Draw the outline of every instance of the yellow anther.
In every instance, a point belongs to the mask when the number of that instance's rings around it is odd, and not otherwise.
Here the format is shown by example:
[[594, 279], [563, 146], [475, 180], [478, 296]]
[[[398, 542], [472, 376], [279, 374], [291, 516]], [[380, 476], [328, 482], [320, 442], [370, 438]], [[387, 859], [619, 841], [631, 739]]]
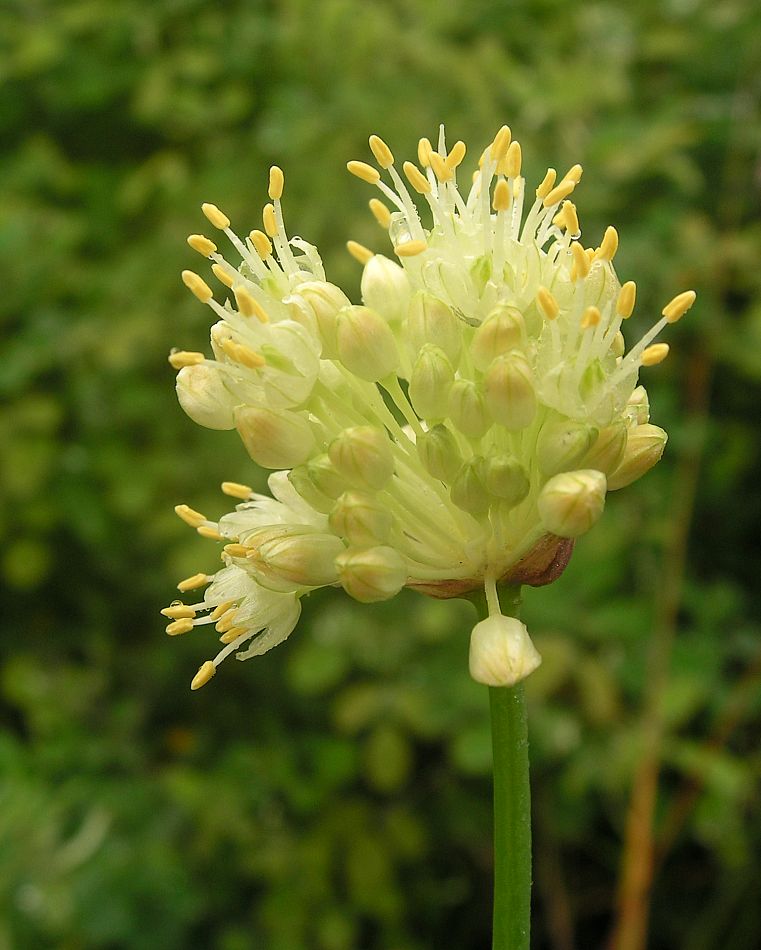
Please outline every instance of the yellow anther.
[[219, 281], [229, 288], [233, 286], [235, 277], [221, 264], [214, 262], [211, 267], [212, 273], [216, 276]]
[[269, 202], [264, 208], [262, 214], [263, 224], [266, 234], [270, 237], [274, 237], [277, 235], [278, 231], [276, 215], [274, 206]]
[[219, 604], [211, 613], [210, 616], [211, 620], [216, 621], [228, 611], [236, 602], [235, 600], [229, 600]]
[[347, 168], [349, 172], [364, 181], [371, 184], [376, 184], [380, 179], [380, 174], [375, 168], [364, 162], [354, 160], [347, 163]]
[[599, 308], [595, 306], [589, 306], [583, 312], [580, 324], [582, 329], [586, 329], [597, 326], [600, 322], [601, 318], [601, 314]]
[[269, 322], [269, 318], [266, 312], [262, 306], [249, 292], [245, 287], [235, 287], [234, 294], [239, 313], [245, 317], [250, 317], [255, 316], [260, 322], [265, 323]]
[[249, 628], [242, 626], [235, 626], [222, 634], [219, 639], [221, 643], [228, 644], [238, 639], [243, 634], [247, 632]]
[[371, 198], [369, 202], [370, 210], [378, 224], [385, 229], [389, 228], [391, 221], [391, 212], [385, 204], [377, 198]]
[[536, 197], [543, 200], [551, 191], [555, 183], [557, 175], [556, 170], [552, 168], [548, 168], [544, 178], [536, 190]]
[[189, 270], [184, 270], [181, 275], [183, 282], [199, 301], [207, 303], [212, 299], [213, 295], [212, 290], [200, 276]]
[[696, 300], [696, 293], [692, 289], [679, 294], [670, 301], [662, 310], [662, 314], [669, 323], [675, 323], [689, 310]]
[[347, 251], [363, 266], [374, 256], [374, 252], [358, 242], [350, 240], [346, 242]]
[[590, 262], [585, 250], [578, 242], [575, 241], [570, 244], [574, 264], [576, 269], [576, 277], [583, 279], [588, 275], [590, 268]]
[[500, 212], [506, 211], [510, 208], [511, 200], [510, 188], [506, 179], [500, 179], [495, 186], [492, 203], [495, 211]]
[[463, 141], [457, 141], [448, 154], [446, 159], [446, 163], [449, 168], [453, 170], [457, 168], [461, 163], [465, 156], [467, 148]]
[[562, 179], [572, 181], [577, 185], [583, 175], [583, 167], [579, 164], [574, 164], [568, 171]]
[[505, 161], [508, 177], [515, 178], [520, 175], [522, 162], [522, 150], [519, 141], [513, 141], [508, 148]]
[[181, 369], [187, 366], [196, 365], [204, 361], [204, 353], [188, 351], [174, 351], [168, 356], [168, 361], [173, 368], [177, 370]]
[[430, 140], [424, 137], [419, 140], [417, 153], [419, 162], [422, 167], [425, 168], [430, 166], [430, 156], [433, 150]]
[[394, 164], [394, 156], [387, 144], [378, 136], [374, 134], [369, 137], [369, 145], [378, 164], [385, 169]]
[[617, 301], [616, 308], [617, 313], [622, 319], [626, 319], [630, 317], [633, 311], [636, 300], [636, 285], [634, 281], [628, 281], [622, 285]]
[[422, 240], [413, 240], [395, 246], [394, 249], [395, 254], [400, 257], [410, 257], [418, 255], [427, 250], [428, 246], [426, 242]]
[[570, 235], [577, 235], [580, 231], [580, 226], [576, 207], [571, 201], [565, 201], [562, 207], [561, 212], [563, 219], [563, 226]]
[[198, 573], [181, 581], [177, 586], [181, 592], [185, 592], [199, 588], [210, 582], [211, 578], [202, 573]]
[[201, 524], [208, 520], [206, 516], [184, 504], [183, 504], [175, 506], [174, 511], [185, 523], [192, 527], [196, 528]]
[[431, 184], [423, 173], [411, 162], [405, 161], [403, 165], [403, 170], [409, 182], [416, 191], [421, 194], [428, 194], [431, 190]]
[[284, 174], [280, 167], [273, 165], [270, 169], [269, 173], [268, 194], [271, 200], [279, 200], [282, 196], [284, 185]]
[[556, 319], [559, 313], [559, 306], [556, 300], [552, 294], [547, 288], [540, 286], [537, 293], [537, 303], [547, 319], [552, 320]]
[[233, 543], [231, 544], [227, 544], [223, 549], [224, 553], [231, 557], [247, 557], [249, 549], [243, 545], [238, 543]]
[[430, 164], [439, 182], [444, 183], [450, 180], [452, 176], [452, 171], [438, 152], [432, 151], [430, 157]]
[[601, 244], [595, 254], [596, 259], [611, 261], [614, 257], [617, 251], [619, 243], [618, 233], [613, 226], [607, 227]]
[[209, 203], [204, 203], [201, 207], [202, 212], [212, 225], [220, 230], [224, 230], [230, 227], [230, 220], [216, 205]]
[[216, 632], [223, 633], [230, 629], [234, 625], [237, 608], [227, 610], [224, 614], [215, 625]]
[[224, 539], [217, 529], [207, 525], [201, 525], [196, 529], [198, 534], [204, 538], [216, 541], [223, 541]]
[[590, 263], [594, 262], [596, 254], [596, 250], [592, 248], [585, 248], [585, 252]]
[[649, 346], [644, 350], [641, 356], [641, 365], [647, 367], [657, 365], [665, 360], [669, 352], [670, 348], [667, 343], [657, 343]]
[[550, 207], [558, 203], [572, 193], [575, 187], [575, 182], [565, 179], [549, 191], [543, 198], [543, 204], [545, 208]]
[[189, 618], [193, 619], [196, 615], [196, 610], [184, 604], [177, 604], [164, 608], [160, 611], [162, 615], [172, 620], [177, 620]]
[[193, 620], [189, 618], [182, 618], [171, 622], [166, 628], [166, 633], [171, 636], [174, 636], [186, 633], [193, 629]]
[[229, 338], [222, 343], [222, 350], [235, 362], [252, 369], [257, 369], [264, 365], [266, 361], [263, 356], [244, 344], [237, 343]]
[[244, 500], [248, 500], [253, 493], [253, 489], [247, 485], [230, 481], [225, 481], [221, 483], [221, 490], [226, 495]]
[[511, 130], [507, 125], [503, 125], [498, 132], [493, 141], [490, 150], [490, 156], [492, 160], [498, 162], [502, 160], [506, 155], [511, 142]]
[[187, 242], [189, 246], [203, 256], [208, 257], [213, 253], [217, 251], [217, 246], [209, 239], [203, 235], [197, 234], [192, 234], [187, 237]]
[[265, 259], [272, 254], [272, 244], [266, 234], [260, 230], [254, 229], [249, 233], [249, 238], [260, 258]]
[[614, 338], [611, 347], [611, 351], [616, 358], [622, 357], [625, 351], [625, 340], [621, 331], [619, 329]]
[[206, 661], [201, 666], [191, 682], [191, 690], [197, 690], [209, 682], [216, 672], [216, 668], [213, 661]]

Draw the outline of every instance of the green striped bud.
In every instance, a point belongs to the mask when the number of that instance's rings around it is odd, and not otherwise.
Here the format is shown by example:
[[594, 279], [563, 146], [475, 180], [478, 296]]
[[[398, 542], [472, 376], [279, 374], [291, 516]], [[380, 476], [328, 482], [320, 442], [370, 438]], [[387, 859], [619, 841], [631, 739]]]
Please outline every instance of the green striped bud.
[[443, 350], [434, 344], [425, 344], [414, 364], [409, 385], [409, 396], [415, 410], [422, 419], [441, 419], [446, 415], [449, 395], [454, 379], [454, 368]]
[[336, 557], [336, 566], [340, 583], [349, 595], [363, 603], [370, 603], [390, 599], [398, 593], [407, 581], [407, 566], [403, 557], [393, 548], [385, 546], [377, 546], [363, 549], [350, 549]]
[[462, 342], [462, 324], [450, 307], [437, 298], [426, 292], [420, 291], [412, 299], [409, 309], [407, 327], [407, 332], [413, 355], [417, 354], [427, 342], [440, 347], [446, 354], [456, 368], [459, 360]]
[[537, 454], [540, 467], [545, 476], [551, 476], [561, 472], [573, 470], [591, 449], [598, 435], [598, 430], [590, 425], [565, 419], [543, 425], [537, 441]]
[[323, 453], [309, 460], [306, 466], [307, 475], [318, 491], [332, 500], [337, 499], [348, 487], [346, 479], [341, 476], [327, 454]]
[[202, 363], [183, 367], [178, 373], [176, 381], [176, 389], [179, 402], [185, 412], [192, 420], [201, 425], [215, 430], [228, 430], [235, 427], [234, 408], [240, 401], [225, 387], [223, 374], [214, 366]]
[[610, 477], [608, 486], [610, 490], [616, 490], [627, 486], [635, 481], [647, 472], [659, 461], [663, 454], [667, 439], [667, 433], [658, 426], [647, 423], [628, 429], [628, 437], [622, 461]]
[[238, 406], [234, 414], [236, 427], [251, 458], [262, 467], [272, 469], [289, 469], [304, 462], [315, 448], [314, 436], [306, 414], [298, 413], [283, 409], [275, 411], [269, 409], [249, 406]]
[[496, 358], [507, 353], [511, 350], [521, 346], [525, 335], [525, 324], [521, 312], [513, 306], [500, 306], [490, 313], [484, 322], [477, 328], [470, 346], [471, 357], [476, 368], [484, 372]]
[[393, 515], [377, 499], [374, 495], [364, 492], [353, 490], [342, 494], [330, 512], [329, 523], [332, 530], [354, 546], [363, 547], [386, 543], [389, 537], [393, 522]]
[[524, 355], [519, 351], [514, 350], [493, 360], [487, 371], [484, 382], [486, 403], [494, 420], [512, 432], [528, 427], [536, 414], [537, 404], [531, 369]]
[[528, 475], [523, 465], [515, 458], [505, 455], [488, 458], [485, 476], [486, 487], [490, 494], [499, 498], [510, 507], [517, 505], [527, 497], [530, 489], [530, 483]]
[[329, 446], [328, 455], [339, 474], [354, 486], [362, 489], [379, 490], [385, 486], [393, 474], [394, 464], [391, 443], [383, 430], [370, 426], [358, 426], [344, 430]]
[[351, 300], [336, 286], [326, 281], [308, 281], [299, 285], [296, 291], [284, 300], [292, 319], [301, 324], [308, 330], [318, 335], [322, 343], [322, 357], [326, 359], [336, 359], [338, 354], [336, 343], [336, 319], [339, 311], [351, 305]]
[[334, 560], [346, 549], [340, 539], [331, 534], [323, 533], [307, 525], [279, 525], [262, 528], [252, 533], [246, 540], [250, 550], [248, 560], [262, 586], [274, 591], [289, 592], [305, 587], [319, 587], [335, 583], [339, 579]]
[[439, 424], [417, 437], [416, 445], [419, 457], [426, 471], [435, 478], [447, 482], [451, 482], [462, 464], [462, 460], [455, 437], [445, 425]]
[[393, 261], [382, 255], [373, 255], [364, 267], [361, 282], [361, 292], [363, 303], [368, 307], [378, 312], [389, 322], [397, 322], [403, 319], [408, 310], [411, 292], [409, 280], [403, 268]]
[[510, 687], [523, 680], [540, 665], [541, 659], [528, 634], [527, 628], [518, 619], [501, 615], [493, 615], [475, 625], [471, 634], [469, 654], [469, 667], [472, 678], [477, 682], [488, 686], [501, 687]]
[[587, 469], [570, 472], [564, 472], [553, 477], [543, 487], [537, 502], [538, 511], [543, 524], [548, 531], [562, 538], [575, 538], [587, 532], [599, 518], [604, 508], [606, 489], [606, 479], [604, 474], [596, 470]]
[[340, 311], [336, 319], [336, 339], [338, 356], [342, 364], [353, 374], [367, 381], [375, 382], [388, 376], [395, 370], [399, 362], [399, 355], [395, 339], [388, 324], [379, 313], [366, 307], [350, 306]]
[[448, 402], [448, 415], [456, 427], [465, 435], [471, 438], [479, 438], [485, 434], [491, 426], [492, 421], [489, 415], [484, 397], [475, 382], [465, 379], [457, 379], [451, 387]]
[[454, 479], [452, 485], [450, 493], [452, 501], [456, 506], [469, 513], [476, 516], [484, 515], [490, 507], [491, 499], [485, 483], [487, 471], [486, 460], [481, 456], [474, 456], [463, 464]]
[[324, 514], [329, 514], [335, 503], [334, 499], [319, 490], [310, 475], [308, 465], [302, 465], [294, 468], [288, 474], [288, 480], [300, 497], [316, 510]]
[[596, 469], [602, 472], [607, 476], [611, 475], [622, 461], [627, 441], [627, 430], [622, 422], [601, 429], [598, 436], [591, 449], [583, 459], [583, 468]]

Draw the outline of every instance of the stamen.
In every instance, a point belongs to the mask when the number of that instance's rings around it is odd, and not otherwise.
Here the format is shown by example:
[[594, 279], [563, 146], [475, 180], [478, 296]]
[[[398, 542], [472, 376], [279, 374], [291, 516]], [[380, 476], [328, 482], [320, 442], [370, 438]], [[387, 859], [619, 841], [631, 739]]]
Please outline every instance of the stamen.
[[374, 256], [374, 252], [358, 242], [350, 240], [346, 242], [347, 251], [363, 266]]
[[380, 174], [375, 168], [364, 162], [354, 160], [348, 162], [346, 167], [349, 172], [364, 181], [370, 184], [375, 184], [379, 182], [380, 178]]
[[662, 314], [668, 323], [675, 323], [691, 308], [696, 299], [696, 293], [692, 289], [679, 294], [670, 301], [662, 310]]
[[278, 233], [277, 220], [274, 205], [268, 203], [263, 210], [263, 224], [266, 234], [271, 238], [276, 237]]
[[216, 621], [232, 607], [237, 602], [234, 600], [229, 600], [220, 604], [210, 613], [210, 621]]
[[391, 212], [383, 202], [376, 198], [370, 198], [369, 205], [371, 212], [380, 226], [387, 230], [391, 222]]
[[[400, 257], [410, 257], [418, 255], [426, 250], [428, 246], [426, 242], [422, 240], [413, 240], [394, 246], [394, 252]], [[436, 154], [432, 152], [432, 157]]]
[[619, 240], [617, 232], [613, 226], [607, 227], [601, 244], [595, 254], [595, 259], [602, 260], [611, 261], [615, 255], [618, 248]]
[[516, 178], [520, 175], [522, 161], [522, 150], [519, 141], [512, 141], [507, 151], [505, 159], [507, 177]]
[[231, 557], [239, 558], [248, 557], [249, 549], [243, 545], [238, 543], [234, 543], [228, 544], [223, 548], [225, 554]]
[[225, 481], [221, 483], [221, 490], [226, 495], [244, 500], [248, 500], [253, 493], [253, 489], [247, 485], [230, 481]]
[[250, 317], [255, 316], [262, 323], [269, 323], [269, 318], [266, 312], [260, 303], [243, 287], [234, 288], [234, 294], [239, 313], [245, 317]]
[[548, 320], [555, 320], [559, 314], [560, 310], [559, 306], [555, 298], [547, 288], [540, 286], [538, 290], [536, 299], [540, 308]]
[[185, 592], [199, 588], [211, 582], [212, 577], [202, 573], [198, 573], [181, 581], [177, 586], [181, 592]]
[[419, 140], [418, 147], [418, 160], [421, 166], [425, 168], [430, 167], [430, 156], [433, 150], [432, 145], [429, 139], [424, 137]]
[[230, 220], [216, 205], [209, 203], [204, 203], [201, 207], [202, 212], [212, 225], [220, 230], [224, 230], [230, 227]]
[[196, 528], [198, 534], [204, 538], [216, 541], [223, 541], [224, 539], [217, 529], [207, 525], [202, 525]]
[[594, 306], [589, 306], [584, 311], [582, 316], [580, 325], [582, 329], [586, 329], [595, 327], [601, 322], [601, 313], [598, 307]]
[[252, 369], [257, 369], [266, 364], [265, 358], [244, 344], [237, 343], [231, 339], [227, 339], [221, 345], [223, 350], [233, 361]]
[[196, 617], [196, 610], [189, 606], [182, 604], [176, 604], [162, 609], [160, 613], [164, 616], [172, 620], [177, 620], [190, 618], [191, 619]]
[[235, 278], [230, 272], [230, 271], [220, 264], [215, 262], [210, 268], [219, 281], [229, 288], [232, 288]]
[[580, 226], [576, 206], [571, 201], [565, 201], [561, 209], [561, 213], [563, 216], [564, 227], [570, 236], [577, 235], [580, 233]]
[[207, 521], [206, 516], [184, 504], [175, 506], [174, 511], [185, 523], [194, 528]]
[[282, 196], [284, 185], [284, 174], [280, 167], [273, 165], [270, 169], [269, 173], [268, 194], [271, 200], [279, 200]]
[[272, 255], [272, 244], [267, 236], [261, 230], [255, 229], [250, 232], [249, 237], [257, 253], [263, 260]]
[[182, 618], [174, 621], [167, 626], [165, 631], [169, 636], [174, 636], [186, 633], [193, 629], [193, 620], [189, 618]]
[[509, 209], [511, 202], [510, 188], [506, 179], [500, 179], [495, 187], [492, 202], [494, 210], [498, 212], [503, 212]]
[[207, 303], [212, 299], [213, 295], [211, 289], [201, 277], [195, 273], [189, 270], [184, 270], [181, 275], [184, 285], [203, 303]]
[[369, 145], [377, 162], [382, 168], [386, 169], [394, 164], [394, 156], [387, 144], [378, 136], [374, 134], [369, 137]]
[[218, 621], [215, 626], [215, 630], [220, 633], [223, 633], [230, 629], [234, 624], [237, 612], [237, 608], [231, 608], [223, 614], [223, 615]]
[[575, 187], [575, 181], [565, 179], [555, 187], [550, 190], [543, 199], [543, 204], [545, 208], [551, 207], [570, 195], [573, 191]]
[[580, 243], [573, 241], [570, 246], [573, 257], [576, 270], [576, 277], [582, 279], [588, 275], [591, 265], [585, 250]]
[[623, 319], [627, 319], [632, 315], [636, 300], [636, 285], [634, 281], [629, 281], [622, 285], [618, 298], [616, 306], [616, 313]]
[[511, 130], [507, 125], [503, 125], [498, 132], [493, 141], [490, 150], [490, 156], [492, 161], [499, 163], [506, 155], [511, 142]]
[[583, 167], [579, 164], [574, 164], [564, 176], [563, 180], [573, 181], [576, 184], [578, 184], [583, 174]]
[[201, 666], [191, 682], [191, 690], [196, 690], [207, 684], [217, 671], [213, 661], [206, 661]]
[[657, 343], [649, 346], [643, 351], [640, 359], [641, 365], [647, 367], [657, 365], [665, 360], [670, 350], [669, 344], [665, 343]]
[[208, 257], [213, 253], [217, 251], [217, 246], [209, 239], [203, 235], [197, 234], [192, 234], [187, 237], [187, 242], [189, 246], [203, 256]]
[[465, 156], [467, 148], [463, 141], [457, 141], [450, 151], [446, 159], [446, 163], [449, 168], [453, 170], [457, 168], [462, 162]]
[[205, 360], [204, 354], [199, 352], [185, 351], [174, 351], [168, 356], [168, 361], [174, 369], [179, 370], [187, 366], [197, 365]]
[[244, 626], [235, 626], [228, 630], [219, 637], [220, 642], [224, 644], [229, 644], [235, 641], [243, 634], [247, 632], [248, 628]]
[[536, 195], [538, 199], [543, 200], [551, 191], [555, 183], [557, 175], [555, 168], [548, 168], [544, 178], [536, 190]]
[[403, 165], [403, 170], [408, 180], [414, 189], [420, 194], [427, 194], [431, 192], [431, 185], [428, 180], [412, 162], [405, 161]]
[[452, 171], [449, 167], [444, 159], [436, 152], [431, 151], [430, 164], [438, 181], [443, 184], [452, 179]]

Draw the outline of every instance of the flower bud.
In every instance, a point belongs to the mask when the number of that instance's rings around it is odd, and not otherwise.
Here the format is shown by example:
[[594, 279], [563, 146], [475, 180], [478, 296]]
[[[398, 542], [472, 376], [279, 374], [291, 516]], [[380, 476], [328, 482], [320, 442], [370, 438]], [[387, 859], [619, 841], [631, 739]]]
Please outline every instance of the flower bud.
[[383, 430], [369, 426], [357, 426], [345, 430], [330, 444], [328, 452], [331, 461], [340, 475], [356, 487], [374, 490], [382, 489], [391, 478], [394, 468], [394, 462], [390, 441]]
[[261, 584], [271, 590], [282, 592], [291, 592], [303, 587], [319, 587], [335, 583], [339, 577], [334, 561], [345, 549], [340, 539], [331, 534], [323, 533], [314, 528], [304, 525], [278, 525], [259, 529], [247, 538], [251, 551], [247, 559]]
[[403, 268], [383, 255], [373, 255], [364, 268], [361, 280], [361, 292], [363, 303], [383, 316], [387, 322], [397, 322], [402, 320], [408, 310], [411, 293], [409, 280]]
[[308, 465], [301, 465], [291, 470], [288, 474], [288, 479], [297, 494], [313, 508], [324, 514], [328, 514], [335, 504], [335, 500], [319, 490], [310, 475]]
[[389, 510], [380, 503], [374, 495], [353, 490], [342, 494], [330, 512], [329, 523], [332, 530], [356, 547], [366, 547], [384, 543], [388, 540], [394, 520]]
[[326, 359], [333, 359], [337, 358], [336, 337], [336, 317], [339, 311], [351, 304], [350, 300], [337, 286], [325, 281], [308, 281], [299, 285], [295, 292], [283, 301], [288, 307], [291, 318], [319, 336], [322, 342], [322, 356]]
[[434, 344], [425, 344], [414, 364], [409, 385], [409, 397], [416, 412], [424, 419], [440, 419], [446, 415], [448, 398], [454, 379], [454, 371], [451, 363], [442, 349]]
[[483, 515], [488, 511], [491, 501], [485, 482], [487, 467], [485, 459], [481, 456], [474, 456], [461, 466], [453, 481], [450, 493], [453, 503], [463, 510], [475, 516]]
[[315, 448], [314, 436], [306, 415], [283, 409], [278, 411], [250, 406], [238, 406], [235, 411], [234, 417], [236, 426], [246, 449], [253, 460], [262, 467], [272, 469], [289, 469], [304, 462]]
[[650, 417], [649, 410], [649, 401], [647, 393], [643, 386], [637, 386], [633, 391], [630, 396], [624, 411], [626, 416], [633, 425], [641, 425], [649, 422]]
[[308, 476], [319, 492], [334, 501], [348, 488], [346, 480], [341, 476], [327, 454], [321, 454], [309, 460], [306, 466]]
[[391, 374], [398, 367], [399, 357], [396, 342], [387, 322], [377, 312], [366, 307], [350, 306], [341, 310], [336, 319], [336, 340], [339, 359], [350, 372], [364, 380], [375, 382]]
[[598, 436], [591, 449], [582, 461], [584, 468], [594, 469], [603, 472], [607, 477], [617, 468], [623, 457], [627, 439], [627, 431], [624, 423], [618, 422], [612, 425], [600, 429]]
[[451, 483], [462, 463], [462, 458], [458, 449], [456, 439], [450, 430], [444, 424], [439, 424], [417, 437], [416, 444], [419, 457], [426, 471], [435, 478]]
[[471, 634], [469, 656], [469, 667], [472, 678], [477, 682], [488, 686], [501, 687], [510, 687], [523, 680], [540, 665], [541, 659], [528, 634], [527, 628], [518, 619], [501, 615], [493, 615], [475, 625]]
[[606, 476], [597, 470], [585, 469], [556, 475], [545, 484], [540, 493], [537, 504], [540, 517], [547, 530], [559, 537], [574, 538], [583, 534], [591, 528], [601, 515], [604, 507], [606, 490]]
[[498, 306], [477, 329], [473, 338], [470, 349], [473, 362], [477, 369], [484, 371], [488, 368], [494, 359], [520, 346], [525, 335], [525, 324], [521, 312], [513, 306]]
[[458, 364], [462, 342], [462, 330], [461, 323], [450, 307], [429, 293], [421, 291], [413, 296], [409, 309], [407, 331], [413, 354], [418, 353], [426, 343], [431, 343], [442, 348], [454, 366]]
[[622, 461], [610, 477], [608, 484], [609, 490], [616, 490], [627, 486], [635, 481], [652, 468], [662, 457], [667, 439], [667, 433], [658, 426], [647, 423], [628, 429], [628, 437]]
[[192, 420], [201, 425], [212, 429], [223, 430], [233, 429], [235, 425], [233, 411], [239, 400], [226, 389], [221, 373], [213, 366], [202, 363], [183, 367], [177, 375], [176, 388], [179, 402], [185, 412]]
[[537, 441], [537, 455], [541, 471], [548, 477], [561, 472], [573, 470], [591, 449], [598, 435], [598, 430], [590, 425], [565, 419], [543, 425]]
[[479, 438], [485, 434], [491, 426], [492, 421], [487, 410], [486, 403], [483, 395], [473, 381], [465, 379], [457, 379], [450, 390], [448, 405], [448, 414], [457, 428], [464, 434], [472, 438]]
[[403, 557], [393, 548], [385, 546], [377, 546], [359, 550], [349, 549], [335, 559], [340, 583], [349, 595], [363, 603], [370, 603], [390, 599], [400, 591], [407, 579], [407, 566]]
[[523, 465], [515, 458], [508, 456], [502, 455], [488, 458], [485, 476], [485, 484], [489, 493], [501, 499], [510, 507], [517, 505], [526, 498], [530, 489], [530, 483], [528, 475]]
[[484, 382], [486, 403], [494, 420], [509, 430], [516, 431], [527, 427], [532, 421], [536, 413], [537, 404], [531, 369], [525, 357], [518, 351], [514, 350], [508, 354], [496, 357], [489, 366]]

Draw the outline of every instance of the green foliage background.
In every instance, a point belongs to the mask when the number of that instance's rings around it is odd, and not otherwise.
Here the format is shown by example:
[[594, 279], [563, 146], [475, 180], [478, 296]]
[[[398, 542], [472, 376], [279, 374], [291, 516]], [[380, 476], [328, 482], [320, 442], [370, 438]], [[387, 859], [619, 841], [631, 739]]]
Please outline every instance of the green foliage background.
[[664, 462], [639, 485], [611, 497], [604, 521], [581, 543], [565, 576], [550, 588], [525, 593], [525, 618], [546, 661], [530, 684], [536, 851], [536, 947], [602, 947], [612, 920], [630, 789], [648, 739], [643, 712], [659, 696], [666, 728], [656, 824], [657, 866], [649, 947], [754, 950], [761, 942], [759, 513], [761, 362], [761, 106], [761, 19], [752, 0], [640, 0], [639, 4], [475, 1], [450, 7], [420, 0], [232, 0], [218, 5], [192, 0], [6, 0], [0, 7], [0, 242], [3, 263], [0, 380], [0, 573], [3, 588], [0, 732], [0, 948], [353, 950], [487, 947], [490, 903], [490, 766], [487, 697], [466, 675], [469, 606], [407, 596], [367, 609], [331, 592], [312, 598], [290, 643], [254, 663], [228, 663], [211, 686], [192, 695], [186, 685], [209, 649], [193, 637], [167, 641], [157, 610], [171, 599], [176, 578], [215, 565], [216, 552], [174, 518], [174, 503], [222, 512], [221, 479], [265, 484], [233, 435], [199, 430], [176, 406], [167, 350], [204, 348], [209, 318], [179, 283], [178, 271], [198, 263], [183, 238], [204, 224], [197, 206], [215, 200], [244, 231], [257, 225], [271, 162], [285, 168], [290, 229], [319, 245], [332, 279], [356, 291], [359, 269], [342, 248], [348, 236], [381, 250], [384, 237], [366, 211], [367, 189], [344, 173], [347, 158], [367, 158], [367, 135], [378, 131], [402, 156], [442, 121], [477, 154], [505, 120], [522, 142], [529, 177], [579, 161], [587, 168], [578, 203], [589, 242], [614, 222], [622, 236], [617, 270], [639, 285], [638, 331], [676, 291], [695, 286], [700, 303], [671, 333], [672, 358], [646, 375], [655, 417], [672, 435]]

